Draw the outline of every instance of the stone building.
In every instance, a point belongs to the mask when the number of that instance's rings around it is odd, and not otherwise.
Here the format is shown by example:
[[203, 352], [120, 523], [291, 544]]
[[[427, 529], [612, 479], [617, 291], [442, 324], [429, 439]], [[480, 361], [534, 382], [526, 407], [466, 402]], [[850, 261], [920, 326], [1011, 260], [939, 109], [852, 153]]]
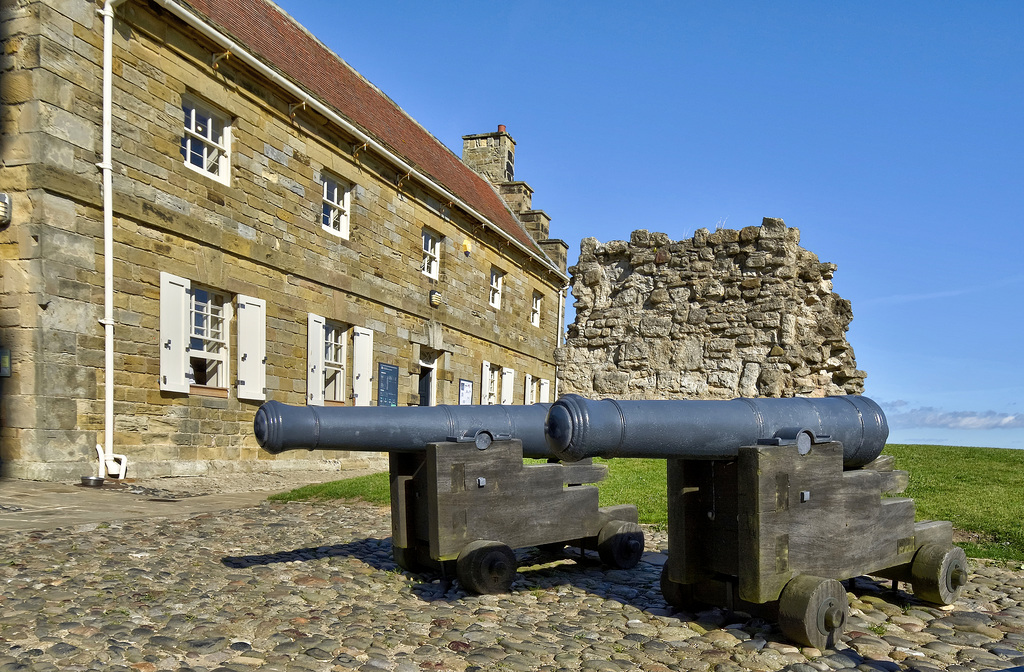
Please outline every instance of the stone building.
[[591, 237], [582, 241], [579, 262], [570, 269], [577, 313], [564, 346], [556, 352], [563, 392], [624, 398], [707, 398], [817, 396], [863, 393], [865, 373], [857, 370], [853, 349], [844, 338], [853, 315], [850, 302], [833, 293], [831, 280], [836, 267], [799, 246], [799, 231], [778, 219], [765, 218], [760, 227], [718, 231], [698, 230], [691, 240], [672, 241], [663, 233], [634, 230], [630, 240], [601, 244]]
[[3, 142], [0, 152], [0, 474], [57, 481], [98, 472], [141, 477], [225, 470], [289, 469], [340, 458], [341, 464], [361, 464], [366, 456], [316, 452], [269, 456], [258, 449], [251, 430], [255, 409], [267, 399], [299, 404], [529, 403], [554, 397], [554, 352], [561, 330], [567, 245], [548, 238], [548, 216], [532, 207], [532, 190], [514, 176], [514, 142], [506, 130], [464, 137], [466, 164], [280, 9], [265, 0], [21, 0], [3, 4], [0, 22], [5, 48], [0, 66]]

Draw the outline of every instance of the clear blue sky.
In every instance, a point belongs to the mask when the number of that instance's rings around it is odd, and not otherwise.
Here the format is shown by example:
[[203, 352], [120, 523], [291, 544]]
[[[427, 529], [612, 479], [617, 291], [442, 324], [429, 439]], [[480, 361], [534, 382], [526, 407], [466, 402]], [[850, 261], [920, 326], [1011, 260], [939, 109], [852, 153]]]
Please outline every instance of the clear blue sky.
[[552, 216], [552, 236], [567, 240], [573, 264], [582, 238], [627, 239], [634, 229], [660, 230], [676, 240], [690, 237], [696, 228], [743, 228], [771, 215], [801, 230], [803, 246], [838, 266], [833, 289], [853, 304], [854, 319], [848, 334], [860, 367], [867, 372], [866, 393], [886, 408], [895, 442], [1024, 448], [1024, 39], [1024, 2], [674, 2], [346, 3], [343, 8], [327, 0], [286, 0], [279, 4], [457, 154], [464, 134], [490, 132], [502, 123], [517, 142], [516, 177], [534, 187], [534, 205]]

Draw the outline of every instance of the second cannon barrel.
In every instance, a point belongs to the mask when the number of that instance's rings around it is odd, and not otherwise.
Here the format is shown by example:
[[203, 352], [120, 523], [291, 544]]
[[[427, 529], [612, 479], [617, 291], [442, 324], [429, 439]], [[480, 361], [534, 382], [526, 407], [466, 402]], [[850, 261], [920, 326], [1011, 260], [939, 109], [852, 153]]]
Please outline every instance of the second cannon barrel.
[[570, 394], [560, 398], [548, 412], [545, 429], [549, 448], [556, 458], [569, 462], [590, 457], [676, 458], [725, 459], [737, 455], [739, 447], [777, 438], [809, 442], [809, 434], [817, 440], [840, 441], [844, 448], [844, 465], [848, 468], [863, 466], [878, 457], [884, 447], [888, 432], [887, 422], [881, 408], [869, 398], [854, 395], [819, 398], [768, 398], [721, 400], [592, 400]]
[[294, 449], [313, 449], [382, 452], [415, 452], [424, 450], [428, 443], [451, 441], [465, 441], [483, 449], [491, 440], [516, 439], [522, 440], [524, 457], [547, 458], [551, 456], [545, 439], [544, 424], [549, 403], [517, 406], [493, 405], [444, 405], [428, 407], [344, 406], [333, 407], [289, 405], [271, 400], [259, 408], [254, 419], [254, 433], [261, 447], [271, 453]]

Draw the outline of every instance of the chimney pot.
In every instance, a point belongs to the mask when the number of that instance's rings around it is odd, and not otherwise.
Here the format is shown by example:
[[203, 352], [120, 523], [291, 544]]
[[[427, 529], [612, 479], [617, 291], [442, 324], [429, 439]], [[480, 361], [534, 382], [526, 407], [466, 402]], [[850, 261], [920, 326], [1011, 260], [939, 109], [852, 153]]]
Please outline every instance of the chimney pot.
[[499, 124], [498, 127], [498, 131], [499, 133], [503, 133], [506, 132], [506, 126], [502, 124]]

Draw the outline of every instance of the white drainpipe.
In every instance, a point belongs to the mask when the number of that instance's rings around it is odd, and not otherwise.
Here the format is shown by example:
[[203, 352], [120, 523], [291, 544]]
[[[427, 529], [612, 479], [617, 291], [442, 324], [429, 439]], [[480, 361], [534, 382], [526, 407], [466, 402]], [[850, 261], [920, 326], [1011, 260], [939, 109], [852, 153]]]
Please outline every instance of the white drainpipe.
[[[565, 313], [566, 291], [570, 288], [570, 284], [558, 290], [559, 303], [558, 306], [558, 316], [556, 328], [556, 336], [555, 343], [556, 347], [564, 345], [564, 338], [565, 328], [564, 321]], [[560, 376], [556, 365], [554, 385], [554, 399], [558, 398], [560, 383]]]
[[105, 344], [104, 415], [104, 445], [97, 444], [98, 474], [102, 478], [108, 475], [122, 479], [126, 476], [127, 464], [126, 456], [113, 453], [114, 409], [113, 397], [114, 385], [113, 255], [113, 211], [111, 141], [112, 94], [113, 32], [114, 8], [125, 0], [106, 0], [103, 8], [97, 11], [103, 16], [103, 99], [102, 122], [102, 161], [97, 164], [102, 173], [103, 216], [104, 232], [104, 317], [100, 322], [104, 327]]

